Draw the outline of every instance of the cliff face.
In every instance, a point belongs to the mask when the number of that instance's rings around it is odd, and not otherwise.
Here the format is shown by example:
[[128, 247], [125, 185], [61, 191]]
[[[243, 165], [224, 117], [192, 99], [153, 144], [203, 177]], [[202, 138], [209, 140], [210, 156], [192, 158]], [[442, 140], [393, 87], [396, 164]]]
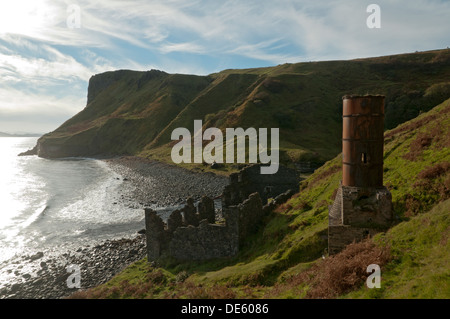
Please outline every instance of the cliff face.
[[159, 71], [138, 72], [121, 70], [114, 72], [109, 72], [93, 76], [89, 81], [88, 96], [88, 102], [85, 109], [67, 121], [56, 130], [40, 138], [37, 145], [37, 155], [44, 157], [92, 156], [99, 155], [135, 154], [151, 141], [184, 107], [200, 91], [210, 83], [206, 77], [178, 75], [172, 75]]
[[334, 157], [341, 150], [341, 97], [346, 94], [386, 94], [386, 128], [392, 128], [450, 97], [450, 50], [434, 51], [366, 59], [288, 64], [267, 68], [239, 70], [227, 70], [206, 76], [171, 74], [154, 70], [143, 72], [123, 70], [95, 75], [90, 80], [85, 109], [67, 121], [54, 131], [39, 138], [36, 151], [39, 156], [52, 158], [57, 157], [129, 154], [147, 156], [157, 153], [167, 157], [173, 144], [170, 138], [172, 130], [178, 127], [186, 127], [192, 132], [194, 119], [203, 120], [204, 127], [217, 127], [221, 129], [228, 127], [280, 127], [280, 154], [282, 162], [314, 162], [321, 163]]

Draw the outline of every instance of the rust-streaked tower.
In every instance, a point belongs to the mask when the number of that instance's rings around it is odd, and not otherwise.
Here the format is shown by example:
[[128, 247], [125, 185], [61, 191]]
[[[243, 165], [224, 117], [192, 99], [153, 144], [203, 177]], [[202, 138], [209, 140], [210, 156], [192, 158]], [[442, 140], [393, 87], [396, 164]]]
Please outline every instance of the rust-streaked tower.
[[343, 151], [343, 173], [342, 186], [369, 187], [381, 187], [383, 184], [383, 156], [384, 134], [384, 96], [343, 96], [343, 135], [342, 139]]
[[338, 252], [354, 240], [358, 241], [380, 230], [389, 226], [392, 219], [391, 194], [383, 185], [383, 157], [384, 135], [384, 96], [376, 95], [368, 95], [364, 96], [343, 96], [343, 135], [342, 142], [343, 148], [342, 153], [343, 161], [342, 182], [339, 188], [334, 202], [329, 211], [329, 253], [333, 254]]

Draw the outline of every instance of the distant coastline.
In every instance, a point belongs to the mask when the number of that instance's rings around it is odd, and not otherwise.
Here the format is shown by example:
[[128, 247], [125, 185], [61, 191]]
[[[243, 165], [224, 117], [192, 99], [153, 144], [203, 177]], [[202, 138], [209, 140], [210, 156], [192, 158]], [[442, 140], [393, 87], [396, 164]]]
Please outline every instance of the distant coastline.
[[0, 137], [39, 137], [43, 135], [44, 134], [32, 133], [28, 133], [12, 134], [8, 133], [0, 132]]

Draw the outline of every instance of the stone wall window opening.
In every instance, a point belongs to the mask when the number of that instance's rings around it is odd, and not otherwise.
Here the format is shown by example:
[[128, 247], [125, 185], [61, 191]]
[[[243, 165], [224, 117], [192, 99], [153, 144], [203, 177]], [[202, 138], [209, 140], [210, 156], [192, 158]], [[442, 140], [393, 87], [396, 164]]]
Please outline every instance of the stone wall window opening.
[[361, 161], [363, 164], [367, 164], [369, 160], [368, 158], [368, 154], [364, 152], [361, 154]]

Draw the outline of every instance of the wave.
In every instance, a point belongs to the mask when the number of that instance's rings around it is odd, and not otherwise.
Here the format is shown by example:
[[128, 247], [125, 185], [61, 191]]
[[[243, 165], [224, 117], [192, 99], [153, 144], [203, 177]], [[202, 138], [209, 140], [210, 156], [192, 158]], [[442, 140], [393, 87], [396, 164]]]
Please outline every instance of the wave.
[[39, 208], [29, 217], [22, 223], [21, 223], [20, 227], [21, 229], [29, 227], [32, 224], [41, 219], [42, 219], [45, 214], [50, 208], [50, 206], [46, 204]]
[[145, 227], [145, 222], [143, 218], [142, 220], [119, 223], [115, 223], [99, 225], [96, 225], [96, 227], [89, 228], [84, 230], [78, 234], [78, 237], [84, 237], [86, 236], [94, 238], [103, 235], [110, 235], [123, 236], [124, 233], [130, 233], [132, 234]]
[[60, 158], [49, 159], [47, 160], [56, 161], [84, 161], [89, 160], [94, 161], [98, 160], [98, 159], [91, 157], [64, 157]]

